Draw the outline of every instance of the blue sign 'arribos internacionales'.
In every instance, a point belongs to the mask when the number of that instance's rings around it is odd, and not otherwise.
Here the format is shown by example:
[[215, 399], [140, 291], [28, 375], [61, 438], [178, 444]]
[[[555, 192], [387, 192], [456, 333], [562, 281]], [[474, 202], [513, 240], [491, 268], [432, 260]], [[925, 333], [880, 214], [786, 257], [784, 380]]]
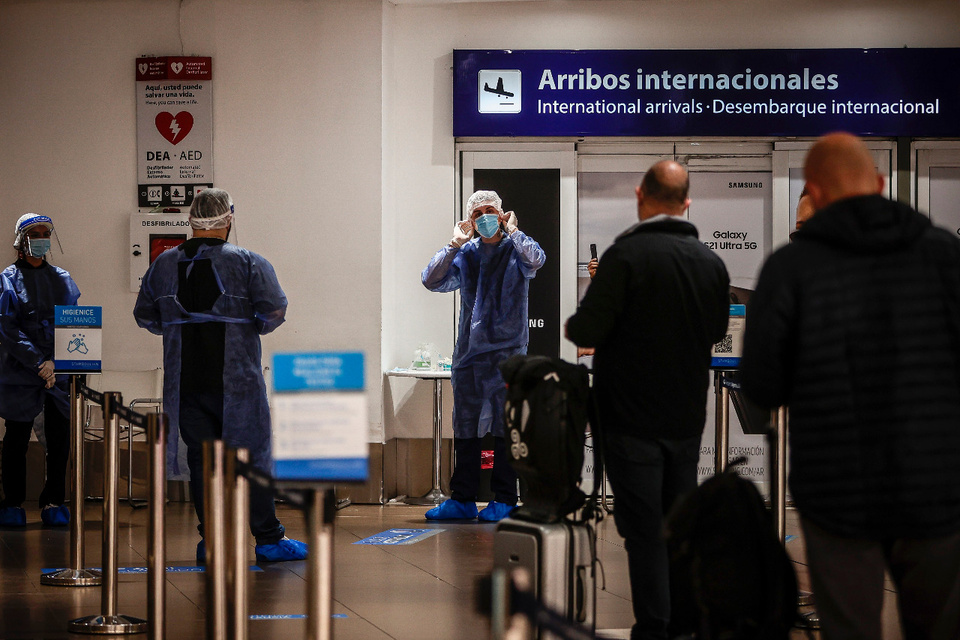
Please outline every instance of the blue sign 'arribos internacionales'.
[[948, 81], [960, 63], [960, 49], [827, 49], [819, 50], [597, 50], [575, 51], [545, 50], [458, 50], [454, 52], [454, 136], [641, 136], [714, 135], [793, 136], [817, 135], [829, 130], [845, 130], [864, 135], [956, 136], [960, 131], [960, 84]]

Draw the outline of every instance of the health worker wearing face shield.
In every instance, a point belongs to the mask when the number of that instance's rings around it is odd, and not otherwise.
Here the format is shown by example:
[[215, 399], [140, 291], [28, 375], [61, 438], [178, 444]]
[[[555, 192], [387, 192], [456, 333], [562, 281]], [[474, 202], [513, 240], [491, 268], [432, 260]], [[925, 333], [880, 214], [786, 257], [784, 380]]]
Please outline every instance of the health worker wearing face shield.
[[[265, 384], [262, 373], [260, 336], [274, 330], [284, 321], [287, 300], [271, 264], [264, 257], [227, 242], [234, 216], [233, 202], [226, 190], [209, 188], [194, 196], [189, 217], [193, 238], [159, 255], [144, 275], [133, 314], [139, 326], [163, 337], [164, 365], [164, 409], [170, 421], [168, 468], [179, 474], [178, 433], [187, 445], [187, 463], [201, 538], [197, 547], [197, 562], [205, 562], [203, 494], [203, 441], [221, 438], [229, 448], [248, 448], [252, 465], [266, 474], [271, 472], [271, 426]], [[304, 543], [284, 537], [284, 528], [276, 517], [273, 490], [250, 483], [250, 529], [256, 540], [257, 561], [304, 560], [307, 550]]]
[[[545, 254], [538, 243], [518, 229], [516, 214], [503, 211], [501, 199], [494, 191], [476, 191], [467, 202], [468, 219], [456, 224], [452, 240], [436, 254], [422, 273], [422, 282], [427, 289], [438, 292], [460, 290], [461, 304], [457, 342], [453, 356], [451, 381], [454, 395], [453, 427], [456, 463], [451, 482], [452, 498], [425, 513], [430, 520], [480, 519], [486, 521], [498, 521], [510, 514], [517, 504], [517, 476], [509, 464], [504, 439], [503, 407], [505, 398], [505, 384], [498, 368], [499, 363], [510, 356], [526, 353], [529, 338], [528, 317], [528, 284], [545, 261]], [[492, 431], [494, 438], [494, 463], [490, 486], [496, 497], [478, 514], [476, 503], [480, 479], [481, 438]]]
[[34, 419], [43, 412], [46, 455], [46, 482], [39, 498], [42, 522], [49, 526], [63, 526], [69, 523], [70, 511], [64, 504], [66, 476], [70, 445], [68, 376], [54, 376], [54, 306], [59, 305], [75, 305], [81, 293], [68, 271], [46, 262], [54, 226], [50, 217], [27, 212], [15, 224], [14, 247], [17, 251], [17, 261], [0, 273], [0, 414], [6, 426], [0, 463], [4, 496], [0, 506], [0, 526], [21, 527], [26, 526], [26, 515], [22, 505], [26, 497], [26, 456]]

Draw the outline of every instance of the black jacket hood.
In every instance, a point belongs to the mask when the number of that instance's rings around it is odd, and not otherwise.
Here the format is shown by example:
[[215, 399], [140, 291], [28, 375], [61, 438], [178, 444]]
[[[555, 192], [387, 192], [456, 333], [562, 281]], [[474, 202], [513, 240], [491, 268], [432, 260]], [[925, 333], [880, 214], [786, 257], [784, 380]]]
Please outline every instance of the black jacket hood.
[[915, 242], [931, 225], [930, 220], [904, 204], [890, 200], [879, 195], [851, 197], [838, 201], [819, 211], [802, 226], [793, 236], [794, 241], [815, 241], [859, 253], [886, 253], [898, 250]]

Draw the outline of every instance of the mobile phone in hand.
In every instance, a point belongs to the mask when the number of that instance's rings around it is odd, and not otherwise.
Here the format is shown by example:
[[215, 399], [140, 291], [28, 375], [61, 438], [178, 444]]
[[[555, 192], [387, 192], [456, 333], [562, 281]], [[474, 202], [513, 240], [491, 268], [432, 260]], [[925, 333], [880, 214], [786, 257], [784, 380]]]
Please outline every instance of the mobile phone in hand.
[[597, 248], [596, 244], [591, 243], [590, 246], [590, 251], [591, 259], [596, 259], [597, 257]]

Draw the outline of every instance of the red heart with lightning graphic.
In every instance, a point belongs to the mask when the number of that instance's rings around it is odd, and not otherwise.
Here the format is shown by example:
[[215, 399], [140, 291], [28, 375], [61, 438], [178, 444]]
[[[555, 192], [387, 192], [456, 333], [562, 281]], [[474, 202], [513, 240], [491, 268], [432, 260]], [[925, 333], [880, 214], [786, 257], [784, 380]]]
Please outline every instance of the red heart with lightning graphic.
[[166, 140], [175, 145], [182, 141], [192, 129], [194, 122], [193, 116], [188, 111], [182, 111], [174, 115], [168, 112], [161, 112], [156, 115], [155, 122], [157, 130]]

